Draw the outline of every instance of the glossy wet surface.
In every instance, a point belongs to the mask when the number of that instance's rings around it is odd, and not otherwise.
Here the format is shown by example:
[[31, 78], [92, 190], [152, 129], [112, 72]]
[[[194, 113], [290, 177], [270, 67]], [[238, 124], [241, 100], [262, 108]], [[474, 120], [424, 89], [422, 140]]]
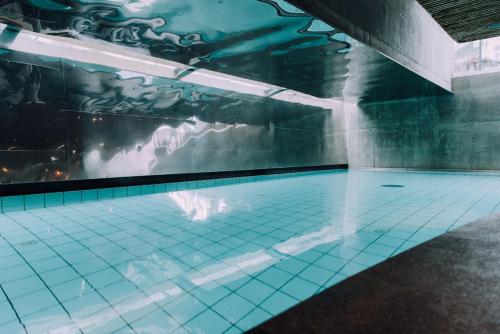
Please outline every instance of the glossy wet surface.
[[367, 333], [380, 334], [425, 333], [455, 334], [459, 333], [492, 334], [500, 333], [500, 284], [500, 214], [497, 213], [440, 236], [344, 281], [337, 285], [255, 328], [249, 332], [253, 334], [290, 333], [338, 334]]
[[[317, 293], [360, 271], [449, 230], [480, 218], [500, 209], [499, 177], [448, 174], [393, 173], [352, 171], [331, 173], [194, 190], [125, 198], [99, 202], [8, 213], [0, 216], [0, 333], [110, 333], [114, 332], [127, 333], [236, 333], [250, 329]], [[405, 187], [380, 187], [385, 184], [397, 184]]]

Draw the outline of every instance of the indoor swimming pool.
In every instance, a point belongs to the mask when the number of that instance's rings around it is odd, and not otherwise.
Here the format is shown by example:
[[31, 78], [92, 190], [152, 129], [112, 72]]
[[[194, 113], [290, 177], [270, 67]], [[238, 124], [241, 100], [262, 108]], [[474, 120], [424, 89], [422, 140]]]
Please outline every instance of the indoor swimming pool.
[[450, 230], [500, 210], [500, 177], [472, 174], [362, 171], [333, 171], [278, 179], [120, 198], [85, 203], [8, 212], [0, 215], [0, 333], [240, 333], [250, 329], [310, 297], [363, 270]]

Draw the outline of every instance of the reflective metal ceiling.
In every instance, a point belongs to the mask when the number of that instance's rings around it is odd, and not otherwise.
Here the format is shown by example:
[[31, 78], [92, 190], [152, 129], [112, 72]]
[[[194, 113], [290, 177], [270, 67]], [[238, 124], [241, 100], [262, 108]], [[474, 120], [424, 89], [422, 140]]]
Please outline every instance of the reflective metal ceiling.
[[23, 0], [0, 2], [0, 22], [47, 34], [85, 40], [91, 39], [111, 42], [137, 52], [182, 63], [288, 88], [318, 97], [343, 99], [354, 102], [367, 102], [427, 95], [444, 94], [445, 90], [440, 88], [349, 37], [343, 33], [282, 0], [178, 0], [148, 1], [126, 0], [122, 1]]

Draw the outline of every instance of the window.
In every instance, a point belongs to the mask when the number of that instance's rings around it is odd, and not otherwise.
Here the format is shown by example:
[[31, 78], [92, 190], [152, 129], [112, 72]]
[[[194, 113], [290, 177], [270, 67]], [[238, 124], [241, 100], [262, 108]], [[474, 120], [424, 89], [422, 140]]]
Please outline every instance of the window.
[[500, 71], [500, 37], [493, 38], [466, 43], [456, 44], [455, 47], [455, 75], [460, 75], [477, 72], [489, 72]]

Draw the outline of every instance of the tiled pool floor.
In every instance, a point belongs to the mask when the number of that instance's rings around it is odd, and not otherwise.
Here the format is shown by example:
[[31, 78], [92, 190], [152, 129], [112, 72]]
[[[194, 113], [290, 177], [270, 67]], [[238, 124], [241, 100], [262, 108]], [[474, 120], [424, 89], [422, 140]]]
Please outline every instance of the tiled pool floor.
[[[449, 230], [500, 210], [500, 178], [492, 176], [349, 171], [185, 191], [125, 198], [106, 201], [0, 214], [0, 333], [224, 333], [238, 333], [251, 328], [309, 297], [364, 269]], [[380, 187], [385, 184], [397, 184], [405, 187]]]

